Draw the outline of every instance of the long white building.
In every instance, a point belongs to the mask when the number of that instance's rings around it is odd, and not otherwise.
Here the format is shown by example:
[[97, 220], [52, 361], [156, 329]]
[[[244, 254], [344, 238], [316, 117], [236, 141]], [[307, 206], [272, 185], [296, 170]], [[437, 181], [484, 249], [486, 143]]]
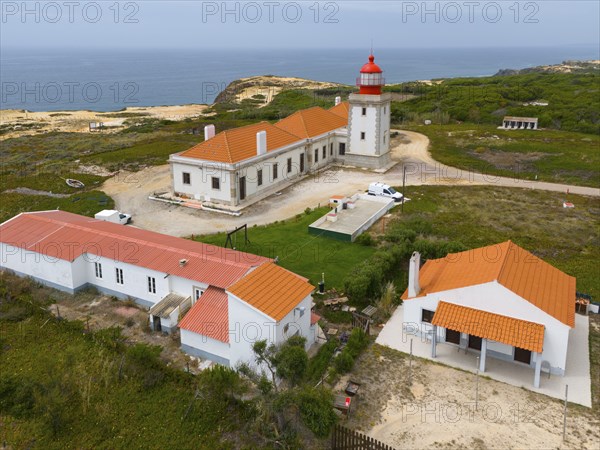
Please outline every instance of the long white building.
[[304, 278], [280, 267], [271, 259], [82, 216], [62, 211], [44, 211], [20, 214], [0, 225], [1, 268], [36, 280], [52, 287], [71, 293], [88, 286], [94, 286], [104, 293], [122, 298], [130, 298], [149, 309], [150, 320], [155, 330], [169, 331], [180, 327], [182, 349], [190, 354], [231, 366], [241, 362], [252, 362], [251, 344], [257, 340], [265, 339], [277, 345], [296, 333], [307, 338], [307, 348], [314, 342], [315, 336], [311, 312], [313, 286]]
[[208, 204], [217, 204], [235, 206], [252, 203], [288, 186], [310, 173], [325, 168], [332, 163], [371, 168], [383, 168], [391, 162], [389, 150], [391, 107], [391, 95], [382, 91], [385, 82], [380, 68], [371, 54], [368, 63], [363, 66], [358, 79], [359, 92], [351, 94], [348, 102], [344, 102], [338, 97], [334, 106], [328, 110], [318, 107], [301, 110], [275, 123], [263, 122], [220, 132], [215, 135], [215, 127], [211, 125], [205, 127], [205, 141], [185, 151], [171, 155], [169, 161], [171, 167], [173, 192], [176, 196], [193, 199]]

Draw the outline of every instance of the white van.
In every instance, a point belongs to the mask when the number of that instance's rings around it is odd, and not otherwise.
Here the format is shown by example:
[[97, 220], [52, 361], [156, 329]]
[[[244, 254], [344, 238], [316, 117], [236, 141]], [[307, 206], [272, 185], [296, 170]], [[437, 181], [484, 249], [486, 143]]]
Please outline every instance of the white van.
[[369, 195], [386, 197], [391, 198], [396, 202], [401, 202], [403, 198], [403, 195], [390, 186], [379, 182], [374, 182], [369, 185], [368, 193]]
[[125, 225], [131, 222], [131, 215], [122, 213], [116, 210], [104, 210], [95, 214], [95, 219], [100, 220], [121, 224]]

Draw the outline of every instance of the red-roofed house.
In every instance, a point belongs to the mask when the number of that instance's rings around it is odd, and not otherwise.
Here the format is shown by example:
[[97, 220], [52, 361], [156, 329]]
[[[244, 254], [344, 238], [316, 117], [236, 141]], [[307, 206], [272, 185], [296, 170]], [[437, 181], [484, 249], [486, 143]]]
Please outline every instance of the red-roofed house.
[[106, 222], [62, 211], [42, 211], [20, 214], [0, 225], [1, 261], [0, 267], [23, 276], [28, 276], [55, 288], [72, 293], [87, 286], [94, 286], [103, 293], [121, 298], [132, 298], [139, 304], [149, 309], [149, 319], [154, 329], [169, 332], [179, 326], [181, 333], [181, 346], [186, 352], [227, 365], [252, 360], [251, 343], [264, 338], [277, 345], [297, 332], [307, 338], [307, 348], [315, 341], [310, 321], [313, 287], [303, 278], [276, 265], [271, 259], [161, 234], [133, 227]]
[[348, 102], [341, 102], [341, 98], [336, 98], [336, 105], [327, 110], [318, 106], [298, 111], [274, 124], [264, 122], [223, 131], [215, 135], [215, 126], [206, 125], [204, 141], [187, 150], [170, 156], [173, 190], [176, 196], [196, 199], [208, 205], [217, 204], [233, 206], [246, 205], [266, 197], [296, 182], [306, 175], [334, 163], [379, 169], [390, 163], [389, 138], [391, 111], [391, 95], [381, 91], [384, 83], [381, 70], [371, 54], [368, 63], [363, 66], [357, 84], [360, 88], [359, 92], [351, 94]]
[[433, 358], [438, 344], [451, 345], [480, 355], [480, 371], [485, 371], [487, 356], [530, 366], [535, 370], [534, 386], [539, 387], [542, 365], [553, 373], [563, 375], [566, 367], [567, 353], [570, 331], [575, 325], [576, 279], [564, 273], [510, 241], [504, 243], [448, 255], [442, 259], [429, 260], [421, 267], [419, 254], [415, 252], [410, 260], [408, 289], [403, 294], [404, 330], [431, 340]]

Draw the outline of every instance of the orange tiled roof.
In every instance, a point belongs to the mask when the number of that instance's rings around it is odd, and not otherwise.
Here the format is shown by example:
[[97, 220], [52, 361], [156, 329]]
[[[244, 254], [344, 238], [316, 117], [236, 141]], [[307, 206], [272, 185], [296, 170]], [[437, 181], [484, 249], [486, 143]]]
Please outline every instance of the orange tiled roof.
[[228, 303], [228, 297], [226, 292], [221, 289], [209, 286], [207, 290], [201, 295], [179, 324], [180, 328], [212, 338], [225, 343], [229, 343]]
[[[566, 274], [510, 241], [503, 243], [448, 255], [444, 258], [427, 261], [420, 270], [419, 278], [421, 290], [418, 297], [433, 293], [496, 281], [550, 315], [571, 327], [575, 325], [575, 309], [576, 279]], [[407, 290], [401, 297], [407, 299]], [[482, 299], [483, 305], [486, 299]]]
[[277, 321], [282, 319], [307, 296], [313, 291], [314, 287], [303, 278], [273, 263], [266, 263], [254, 270], [227, 289], [229, 292]]
[[328, 109], [328, 111], [339, 116], [347, 121], [348, 120], [349, 110], [349, 102], [342, 102], [333, 107]]
[[275, 126], [297, 136], [304, 138], [310, 138], [321, 135], [339, 128], [346, 127], [348, 123], [348, 119], [339, 116], [320, 107], [314, 107], [301, 110], [275, 123]]
[[267, 135], [267, 152], [292, 144], [301, 140], [301, 138], [288, 132], [282, 128], [276, 127], [268, 122], [264, 121], [258, 123], [223, 131], [208, 140], [198, 144], [191, 148], [180, 153], [179, 156], [226, 163], [234, 163], [239, 162], [257, 155], [256, 142], [256, 134], [260, 131], [266, 131]]
[[433, 317], [432, 324], [482, 338], [488, 339], [535, 352], [542, 352], [544, 339], [544, 325], [513, 318], [455, 304], [440, 301]]

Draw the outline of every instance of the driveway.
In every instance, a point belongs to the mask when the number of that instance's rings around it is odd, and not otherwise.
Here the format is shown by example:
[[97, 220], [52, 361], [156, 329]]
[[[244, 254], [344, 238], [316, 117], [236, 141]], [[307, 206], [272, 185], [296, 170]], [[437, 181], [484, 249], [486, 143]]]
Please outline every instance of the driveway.
[[450, 167], [436, 162], [428, 152], [429, 138], [419, 133], [399, 130], [400, 136], [392, 140], [392, 159], [399, 163], [384, 174], [358, 169], [335, 167], [306, 179], [283, 190], [281, 195], [274, 195], [250, 206], [238, 217], [198, 210], [152, 201], [147, 198], [153, 193], [170, 190], [171, 179], [168, 165], [150, 167], [135, 173], [120, 173], [104, 183], [102, 189], [115, 200], [117, 209], [132, 214], [135, 226], [175, 236], [212, 233], [230, 230], [242, 224], [262, 225], [292, 217], [307, 208], [326, 204], [331, 196], [338, 194], [351, 195], [359, 191], [364, 192], [370, 182], [381, 181], [394, 186], [402, 186], [403, 168], [406, 168], [406, 185], [491, 185], [534, 189], [595, 196], [600, 196], [600, 189], [498, 177]]

